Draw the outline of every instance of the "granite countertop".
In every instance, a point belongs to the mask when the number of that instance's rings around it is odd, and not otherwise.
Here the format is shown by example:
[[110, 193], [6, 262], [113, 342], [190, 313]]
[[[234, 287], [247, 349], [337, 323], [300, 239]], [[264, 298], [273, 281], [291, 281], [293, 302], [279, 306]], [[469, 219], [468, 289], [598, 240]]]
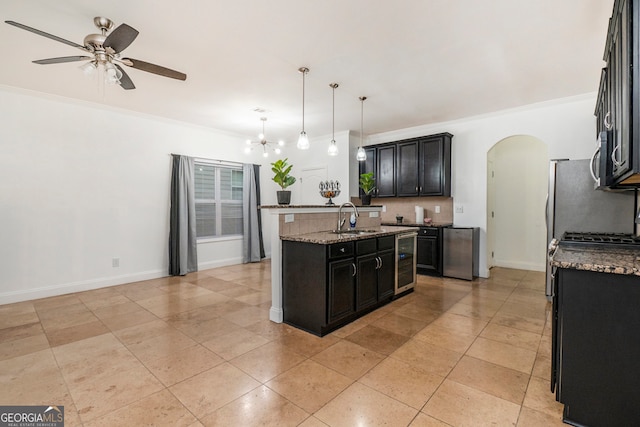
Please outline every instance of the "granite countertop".
[[403, 221], [400, 225], [395, 222], [382, 222], [383, 227], [384, 226], [393, 226], [416, 227], [433, 227], [444, 228], [453, 226], [453, 224], [451, 223], [441, 223], [433, 222], [428, 224], [426, 223], [421, 224], [419, 223], [415, 223]]
[[621, 248], [612, 249], [606, 248], [590, 247], [580, 248], [559, 246], [553, 255], [550, 262], [552, 266], [560, 268], [583, 270], [615, 274], [632, 275], [636, 275], [640, 276], [640, 250], [635, 249]]
[[358, 240], [405, 233], [409, 232], [413, 232], [417, 231], [413, 227], [393, 226], [384, 226], [382, 227], [375, 227], [364, 229], [372, 231], [364, 234], [348, 234], [350, 233], [337, 234], [330, 231], [322, 231], [303, 234], [280, 236], [281, 240], [304, 242], [324, 245], [341, 242]]
[[[302, 209], [315, 208], [313, 209], [320, 208], [339, 208], [340, 204], [327, 205], [325, 204], [321, 204], [317, 205], [260, 205], [259, 208], [262, 209]], [[357, 209], [364, 208], [382, 208], [382, 205], [368, 205], [366, 206], [356, 205]]]

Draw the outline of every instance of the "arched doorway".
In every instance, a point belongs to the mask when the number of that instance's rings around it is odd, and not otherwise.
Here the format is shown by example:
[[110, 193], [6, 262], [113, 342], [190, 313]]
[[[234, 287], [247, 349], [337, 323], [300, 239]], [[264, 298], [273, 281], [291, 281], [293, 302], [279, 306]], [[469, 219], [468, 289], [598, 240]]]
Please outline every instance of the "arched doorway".
[[546, 144], [537, 138], [526, 135], [514, 135], [501, 140], [492, 147], [487, 154], [487, 263], [489, 268], [496, 266], [529, 270], [545, 271], [546, 230], [545, 217], [545, 207], [548, 183], [548, 149]]

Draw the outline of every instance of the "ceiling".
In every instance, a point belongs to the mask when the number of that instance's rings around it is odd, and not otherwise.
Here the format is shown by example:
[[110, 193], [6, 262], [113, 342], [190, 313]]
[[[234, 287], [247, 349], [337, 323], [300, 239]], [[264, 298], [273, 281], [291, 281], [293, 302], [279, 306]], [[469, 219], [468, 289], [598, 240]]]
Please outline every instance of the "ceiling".
[[359, 96], [368, 96], [364, 104], [364, 134], [371, 134], [477, 115], [547, 100], [594, 92], [598, 85], [608, 21], [614, 0], [478, 0], [331, 0], [313, 1], [291, 0], [191, 0], [187, 1], [129, 0], [1, 0], [0, 11], [2, 21], [13, 20], [80, 44], [86, 34], [99, 32], [92, 22], [97, 15], [134, 27], [141, 33], [123, 55], [171, 68], [188, 74], [184, 82], [124, 67], [137, 88], [128, 92], [116, 86], [101, 87], [97, 79], [85, 77], [76, 64], [34, 65], [31, 60], [82, 54], [74, 48], [0, 22], [0, 84], [173, 119], [246, 136], [255, 135], [261, 130], [260, 116], [267, 117], [266, 137], [295, 143], [302, 124], [302, 76], [297, 69], [303, 65], [311, 69], [306, 79], [305, 128], [311, 140], [332, 133], [331, 82], [340, 83], [335, 93], [335, 131], [360, 129], [361, 114]]

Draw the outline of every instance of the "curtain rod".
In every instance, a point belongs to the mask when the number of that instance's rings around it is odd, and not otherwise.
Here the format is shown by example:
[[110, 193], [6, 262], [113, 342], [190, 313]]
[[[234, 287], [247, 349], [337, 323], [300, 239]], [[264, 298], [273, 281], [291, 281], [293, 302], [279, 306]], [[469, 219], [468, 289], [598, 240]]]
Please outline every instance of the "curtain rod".
[[[195, 162], [196, 161], [212, 163], [216, 162], [220, 164], [224, 164], [238, 166], [242, 166], [243, 164], [244, 163], [231, 161], [216, 159], [210, 159], [206, 158], [194, 157]], [[183, 156], [182, 154], [178, 154], [172, 153], [169, 155], [174, 156]]]

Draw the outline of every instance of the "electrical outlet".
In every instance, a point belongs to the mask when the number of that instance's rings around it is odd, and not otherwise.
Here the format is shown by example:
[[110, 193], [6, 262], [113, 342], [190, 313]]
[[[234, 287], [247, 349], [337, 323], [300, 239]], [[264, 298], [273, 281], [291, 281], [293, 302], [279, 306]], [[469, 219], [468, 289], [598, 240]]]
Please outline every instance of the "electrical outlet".
[[285, 214], [284, 222], [287, 223], [295, 222], [294, 221], [294, 214]]
[[119, 267], [119, 263], [120, 259], [118, 258], [112, 258], [112, 267], [115, 268]]
[[462, 213], [464, 212], [463, 208], [463, 205], [456, 205], [455, 208], [455, 213]]
[[382, 212], [386, 212], [387, 210], [386, 209], [386, 205], [382, 205]]
[[436, 206], [435, 207], [434, 213], [435, 212], [437, 214], [441, 213], [440, 212], [440, 206], [438, 205]]

